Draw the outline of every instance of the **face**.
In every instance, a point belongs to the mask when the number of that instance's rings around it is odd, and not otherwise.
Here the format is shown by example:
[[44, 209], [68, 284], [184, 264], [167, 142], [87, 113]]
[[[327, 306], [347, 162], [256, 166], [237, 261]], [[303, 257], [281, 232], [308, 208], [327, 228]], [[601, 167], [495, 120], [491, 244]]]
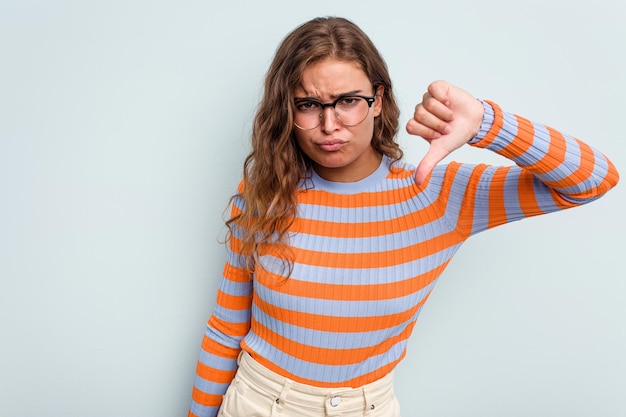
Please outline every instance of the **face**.
[[[303, 130], [294, 126], [294, 134], [300, 148], [311, 160], [318, 175], [327, 180], [341, 182], [353, 182], [365, 178], [378, 168], [381, 160], [381, 154], [374, 150], [371, 145], [374, 128], [374, 118], [380, 115], [382, 107], [382, 86], [376, 93], [376, 98], [364, 121], [354, 126], [345, 126], [336, 117], [332, 107], [326, 107], [323, 111], [323, 117], [319, 126], [310, 130]], [[296, 99], [305, 98], [313, 98], [324, 103], [334, 102], [340, 96], [354, 94], [368, 96], [374, 95], [373, 86], [364, 71], [354, 62], [327, 59], [312, 64], [303, 70], [301, 85], [294, 91]]]

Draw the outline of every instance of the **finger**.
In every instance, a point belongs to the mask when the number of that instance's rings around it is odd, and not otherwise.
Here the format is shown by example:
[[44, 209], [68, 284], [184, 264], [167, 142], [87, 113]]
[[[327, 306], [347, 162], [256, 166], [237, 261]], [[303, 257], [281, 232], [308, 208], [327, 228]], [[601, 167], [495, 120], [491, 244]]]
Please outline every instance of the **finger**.
[[452, 86], [448, 83], [444, 81], [438, 80], [440, 81], [435, 81], [430, 84], [427, 89], [428, 93], [432, 96], [437, 100], [443, 103], [447, 106], [449, 105], [449, 96]]
[[420, 186], [430, 174], [437, 164], [443, 160], [449, 153], [448, 151], [444, 149], [439, 147], [435, 147], [431, 146], [426, 154], [419, 164], [415, 171], [415, 182]]
[[[413, 117], [414, 123], [410, 123], [412, 127], [423, 126], [426, 133], [428, 134], [432, 131], [442, 134], [447, 134], [450, 130], [447, 120], [443, 119], [438, 115], [427, 109], [425, 104], [420, 104], [416, 106]], [[448, 111], [438, 111], [444, 117], [448, 117]], [[412, 133], [416, 135], [420, 133]], [[437, 103], [441, 106], [443, 104]], [[432, 107], [437, 107], [436, 105]]]
[[436, 139], [441, 137], [441, 133], [418, 122], [414, 119], [410, 119], [406, 125], [406, 130], [409, 134], [422, 137], [427, 140]]
[[[453, 112], [449, 107], [449, 103], [446, 96], [445, 98], [438, 98], [433, 95], [429, 93], [426, 93], [423, 98], [422, 105], [423, 109], [439, 118], [444, 121], [451, 122], [453, 119]], [[416, 105], [416, 111], [418, 110]]]

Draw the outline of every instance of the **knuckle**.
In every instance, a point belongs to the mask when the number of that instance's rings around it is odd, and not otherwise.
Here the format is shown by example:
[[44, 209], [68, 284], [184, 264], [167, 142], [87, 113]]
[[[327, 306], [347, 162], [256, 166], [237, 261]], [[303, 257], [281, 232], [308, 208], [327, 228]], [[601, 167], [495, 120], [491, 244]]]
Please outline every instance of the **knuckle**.
[[416, 107], [414, 117], [417, 121], [424, 121], [429, 113], [427, 109], [425, 107], [423, 103], [422, 103], [417, 106]]

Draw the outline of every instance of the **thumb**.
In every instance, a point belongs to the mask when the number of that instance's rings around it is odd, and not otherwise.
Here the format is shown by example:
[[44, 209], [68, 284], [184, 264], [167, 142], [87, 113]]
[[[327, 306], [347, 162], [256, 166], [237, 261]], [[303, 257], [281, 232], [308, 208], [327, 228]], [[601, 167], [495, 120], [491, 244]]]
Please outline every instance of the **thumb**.
[[445, 158], [450, 152], [444, 148], [436, 146], [431, 145], [428, 151], [417, 167], [415, 171], [415, 182], [420, 186], [431, 173], [435, 166]]

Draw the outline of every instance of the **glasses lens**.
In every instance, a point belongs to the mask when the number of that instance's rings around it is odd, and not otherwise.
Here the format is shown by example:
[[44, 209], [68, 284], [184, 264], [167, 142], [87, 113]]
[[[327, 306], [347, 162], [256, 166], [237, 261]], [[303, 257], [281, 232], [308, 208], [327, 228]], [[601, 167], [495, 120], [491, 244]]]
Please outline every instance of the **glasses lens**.
[[[361, 97], [348, 96], [339, 98], [334, 104], [335, 116], [344, 126], [354, 126], [359, 124], [364, 121], [368, 114], [369, 110], [369, 105], [366, 99]], [[320, 125], [322, 120], [326, 115], [324, 107], [319, 101], [303, 99], [296, 101], [295, 112], [295, 123], [297, 127], [306, 130], [314, 129]]]
[[295, 104], [295, 121], [296, 126], [302, 129], [313, 129], [319, 125], [321, 121], [323, 110], [321, 103], [311, 100], [297, 100]]
[[353, 126], [362, 122], [367, 116], [369, 109], [367, 101], [360, 97], [344, 97], [336, 104], [335, 109], [336, 115], [345, 126]]

